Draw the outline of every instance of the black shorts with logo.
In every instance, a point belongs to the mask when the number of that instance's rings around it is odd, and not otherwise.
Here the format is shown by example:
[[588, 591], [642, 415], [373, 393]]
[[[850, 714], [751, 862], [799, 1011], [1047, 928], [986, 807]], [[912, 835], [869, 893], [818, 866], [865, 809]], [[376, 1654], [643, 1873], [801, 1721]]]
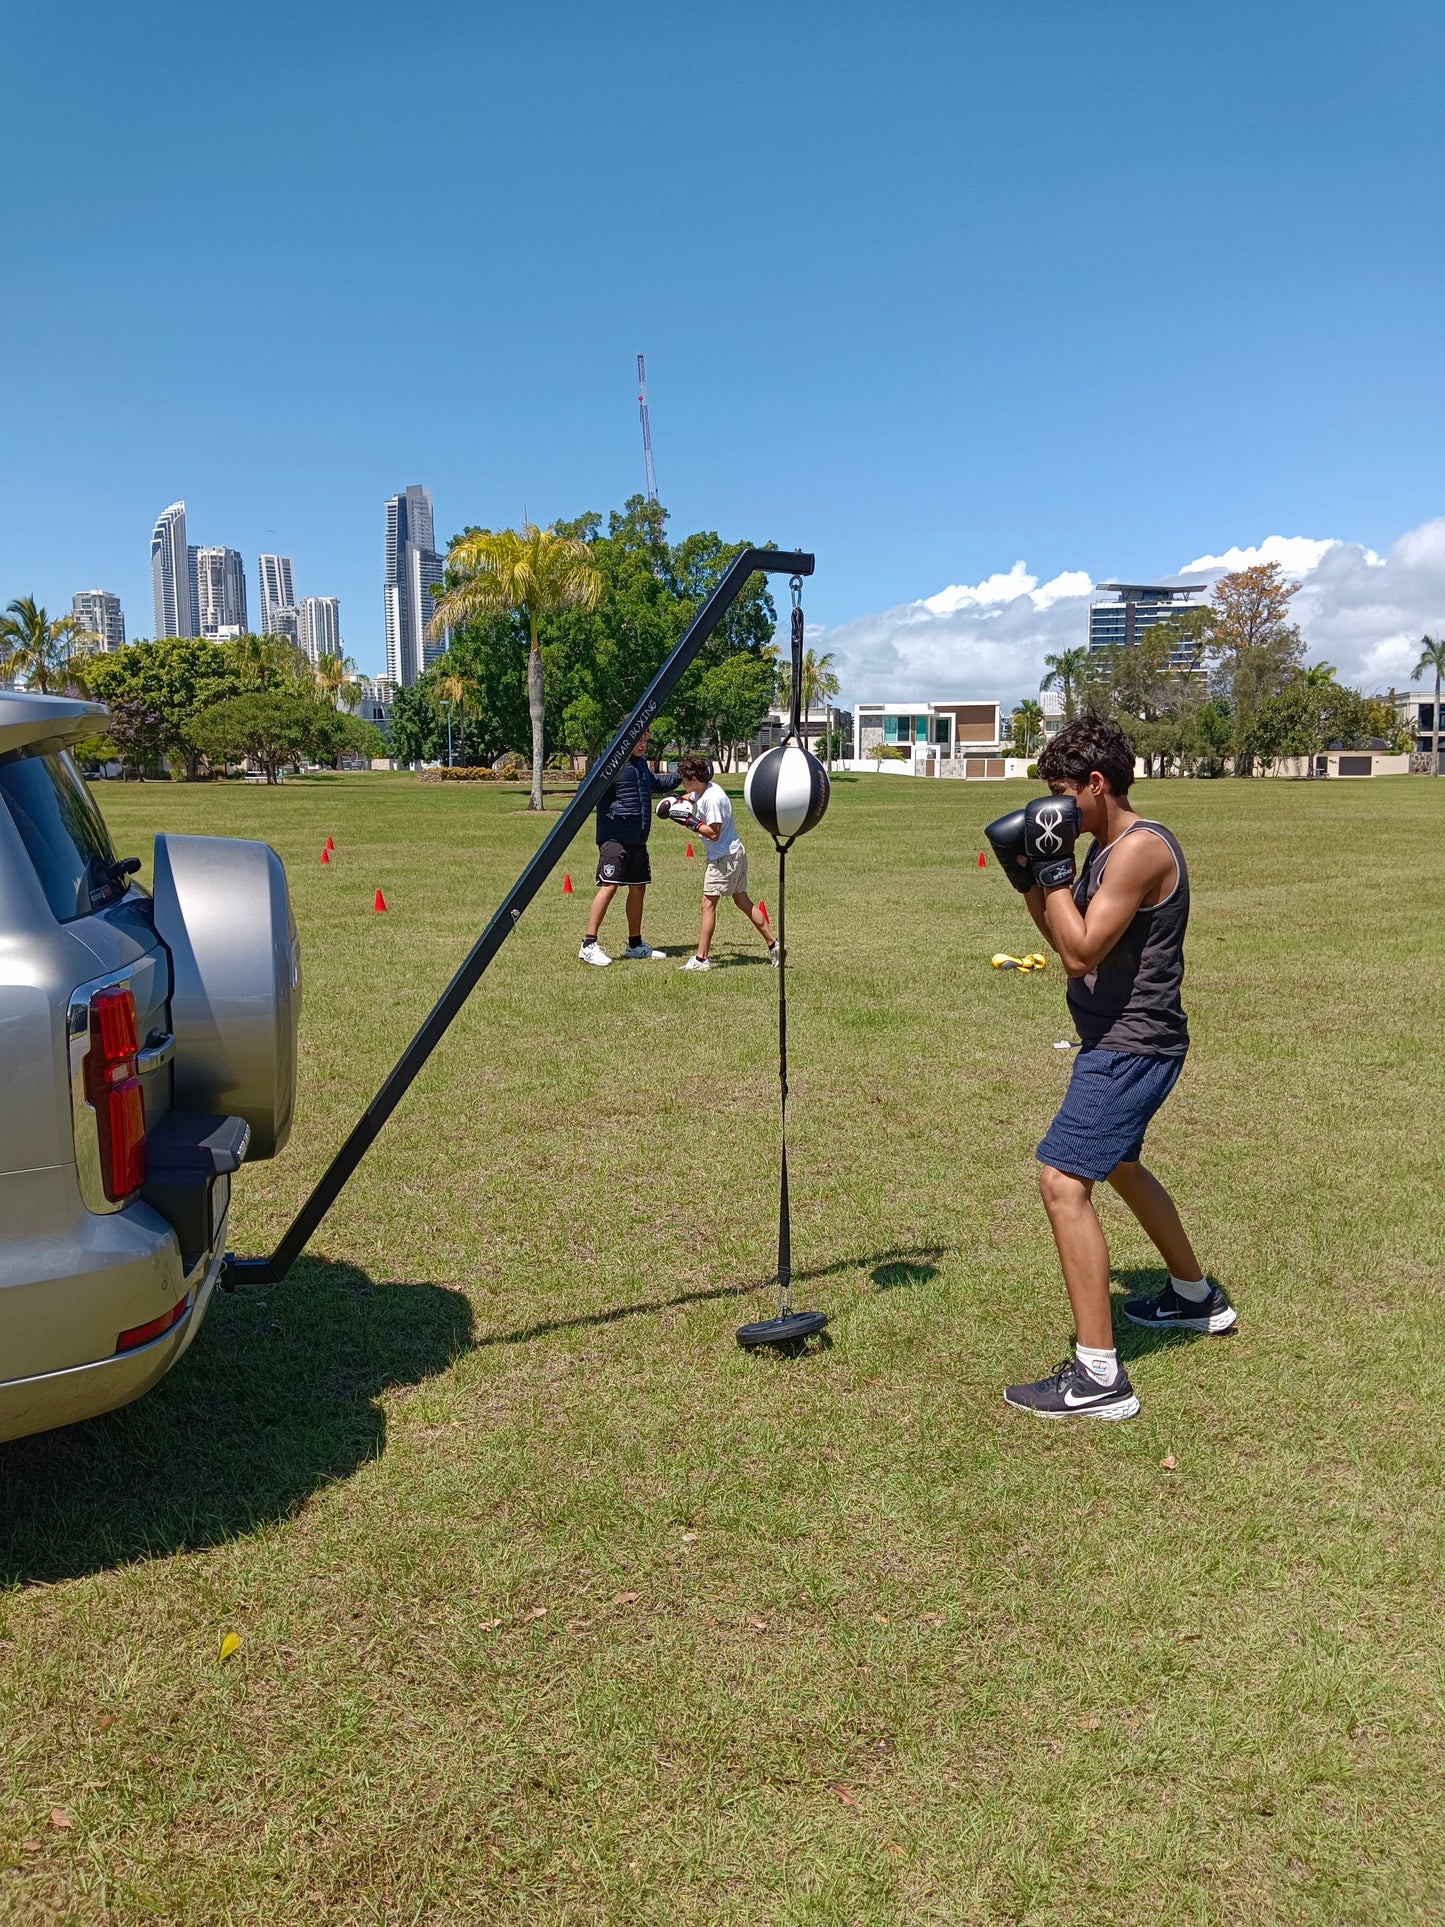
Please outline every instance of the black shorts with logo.
[[652, 881], [649, 853], [646, 844], [625, 845], [617, 841], [608, 841], [599, 846], [596, 882], [599, 887], [606, 885], [646, 885]]

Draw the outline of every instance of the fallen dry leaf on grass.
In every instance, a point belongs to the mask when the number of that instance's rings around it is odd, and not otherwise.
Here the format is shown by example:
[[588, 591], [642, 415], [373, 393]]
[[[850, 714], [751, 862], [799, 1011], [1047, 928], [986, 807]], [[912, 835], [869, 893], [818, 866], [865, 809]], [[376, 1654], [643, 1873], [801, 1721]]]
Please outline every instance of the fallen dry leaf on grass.
[[945, 1622], [945, 1615], [933, 1612], [920, 1614], [920, 1624], [933, 1628], [941, 1627]]
[[94, 1722], [98, 1731], [109, 1731], [117, 1722], [117, 1715], [102, 1715]]
[[749, 1617], [747, 1624], [750, 1630], [761, 1633], [767, 1631], [767, 1623], [761, 1619], [756, 1617]]
[[73, 1828], [75, 1824], [71, 1816], [58, 1806], [51, 1810], [49, 1817], [49, 1823], [52, 1828], [59, 1830], [68, 1830]]
[[233, 1631], [228, 1631], [223, 1634], [220, 1641], [218, 1655], [218, 1664], [225, 1662], [237, 1651], [241, 1643], [239, 1635]]
[[535, 1621], [547, 1616], [549, 1609], [544, 1606], [538, 1606], [531, 1609], [523, 1616], [525, 1621]]
[[848, 1807], [857, 1809], [859, 1803], [854, 1794], [845, 1786], [840, 1783], [836, 1783], [831, 1786], [830, 1790], [840, 1803]]
[[495, 1618], [481, 1622], [478, 1630], [485, 1631], [491, 1631], [500, 1628], [504, 1622], [501, 1618]]
[[616, 1593], [611, 1602], [613, 1606], [628, 1605], [635, 1603], [639, 1600], [640, 1594], [634, 1591]]
[[684, 1543], [690, 1543], [695, 1542], [698, 1536], [697, 1530], [690, 1530], [683, 1531], [681, 1536]]
[[20, 1842], [21, 1851], [29, 1853], [38, 1853], [42, 1851], [42, 1841], [35, 1839], [25, 1839]]
[[872, 1615], [873, 1620], [877, 1623], [885, 1627], [890, 1623], [888, 1615], [879, 1611], [875, 1611]]
[[1176, 1459], [1174, 1455], [1170, 1454], [1165, 1457], [1161, 1462], [1162, 1469], [1168, 1471], [1172, 1471], [1176, 1469]]

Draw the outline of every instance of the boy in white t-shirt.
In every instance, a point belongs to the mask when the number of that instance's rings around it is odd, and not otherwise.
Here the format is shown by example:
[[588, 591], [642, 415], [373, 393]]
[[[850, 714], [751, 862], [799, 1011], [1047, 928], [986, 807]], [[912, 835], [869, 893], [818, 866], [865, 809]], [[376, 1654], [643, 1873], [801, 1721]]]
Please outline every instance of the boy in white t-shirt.
[[682, 968], [695, 972], [710, 969], [710, 946], [714, 934], [718, 900], [728, 895], [762, 935], [775, 968], [780, 962], [780, 952], [764, 909], [754, 905], [747, 893], [747, 853], [736, 832], [730, 798], [712, 779], [711, 765], [704, 757], [685, 756], [679, 764], [680, 785], [689, 800], [686, 818], [678, 804], [671, 807], [682, 821], [688, 821], [709, 847], [704, 878], [699, 940], [696, 953]]

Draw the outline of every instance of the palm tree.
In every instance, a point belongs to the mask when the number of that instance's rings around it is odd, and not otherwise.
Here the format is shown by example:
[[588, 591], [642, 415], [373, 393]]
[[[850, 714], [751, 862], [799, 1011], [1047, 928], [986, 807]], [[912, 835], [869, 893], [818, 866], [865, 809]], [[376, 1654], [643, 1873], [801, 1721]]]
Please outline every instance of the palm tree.
[[1298, 679], [1300, 686], [1315, 689], [1335, 686], [1337, 673], [1334, 665], [1323, 662], [1308, 667], [1301, 671]]
[[1441, 702], [1442, 676], [1445, 672], [1445, 636], [1434, 640], [1427, 635], [1422, 638], [1421, 655], [1411, 675], [1414, 682], [1433, 668], [1434, 674], [1434, 744], [1432, 774], [1437, 777], [1441, 775]]
[[457, 711], [461, 754], [465, 757], [465, 702], [467, 686], [463, 677], [454, 670], [447, 670], [438, 678], [437, 689], [439, 700]]
[[331, 702], [334, 708], [340, 709], [343, 695], [355, 685], [358, 673], [357, 665], [351, 657], [339, 654], [320, 654], [316, 664], [316, 683], [318, 688]]
[[428, 631], [435, 638], [471, 619], [525, 613], [529, 635], [527, 683], [532, 735], [532, 784], [528, 810], [543, 809], [544, 691], [538, 632], [538, 619], [573, 608], [591, 611], [601, 597], [602, 581], [585, 543], [524, 522], [522, 530], [474, 530], [456, 539], [449, 548], [446, 566], [461, 579], [438, 600]]
[[1058, 688], [1063, 699], [1065, 720], [1073, 720], [1076, 710], [1078, 686], [1082, 681], [1089, 654], [1089, 648], [1082, 646], [1044, 657], [1047, 672], [1040, 685], [1042, 690]]
[[56, 683], [63, 687], [71, 678], [72, 657], [80, 656], [100, 639], [82, 626], [74, 615], [50, 620], [47, 611], [30, 596], [12, 600], [0, 622], [0, 661], [11, 678], [22, 677], [28, 688], [45, 695]]
[[[835, 659], [830, 651], [818, 656], [813, 650], [805, 650], [802, 657], [800, 681], [800, 711], [805, 724], [813, 705], [820, 700], [828, 707], [826, 757], [830, 770], [832, 735], [831, 703], [840, 691], [840, 681], [833, 667]], [[778, 700], [783, 709], [791, 706], [791, 660], [785, 660], [779, 672]]]
[[1034, 746], [1043, 732], [1044, 716], [1040, 704], [1030, 698], [1016, 704], [1012, 718], [1012, 729], [1016, 752], [1026, 758], [1032, 756]]

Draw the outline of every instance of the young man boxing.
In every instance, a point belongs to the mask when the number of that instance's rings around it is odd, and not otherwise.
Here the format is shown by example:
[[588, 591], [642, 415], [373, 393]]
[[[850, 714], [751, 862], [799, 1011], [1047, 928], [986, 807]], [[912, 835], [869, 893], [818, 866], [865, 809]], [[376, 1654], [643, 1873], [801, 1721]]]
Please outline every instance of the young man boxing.
[[642, 923], [646, 889], [652, 879], [647, 843], [652, 821], [652, 797], [677, 789], [677, 779], [660, 776], [649, 764], [650, 730], [644, 732], [616, 780], [596, 808], [596, 841], [598, 846], [597, 887], [578, 957], [583, 963], [604, 968], [614, 961], [598, 942], [601, 923], [619, 887], [627, 887], [626, 912], [628, 942], [621, 956], [633, 960], [663, 960], [667, 952], [650, 947], [643, 938]]
[[[1170, 1279], [1158, 1296], [1128, 1300], [1123, 1312], [1135, 1325], [1218, 1334], [1236, 1324], [1236, 1314], [1220, 1286], [1205, 1277], [1170, 1195], [1140, 1160], [1146, 1128], [1176, 1083], [1188, 1048], [1187, 1022], [1180, 999], [1190, 892], [1184, 857], [1171, 831], [1134, 813], [1128, 800], [1135, 756], [1121, 728], [1110, 720], [1087, 716], [1065, 725], [1037, 760], [1052, 793], [991, 824], [986, 832], [996, 856], [1067, 972], [1067, 1000], [1081, 1043], [1064, 1102], [1036, 1151], [1042, 1197], [1056, 1244], [1075, 1321], [1075, 1354], [1045, 1379], [1005, 1389], [1006, 1402], [1043, 1417], [1092, 1416], [1114, 1420], [1134, 1417], [1140, 1404], [1114, 1350], [1109, 1290], [1110, 1256], [1092, 1198], [1094, 1183], [1106, 1180], [1131, 1210], [1165, 1262]], [[1073, 847], [1081, 830], [1094, 837], [1079, 875]]]

